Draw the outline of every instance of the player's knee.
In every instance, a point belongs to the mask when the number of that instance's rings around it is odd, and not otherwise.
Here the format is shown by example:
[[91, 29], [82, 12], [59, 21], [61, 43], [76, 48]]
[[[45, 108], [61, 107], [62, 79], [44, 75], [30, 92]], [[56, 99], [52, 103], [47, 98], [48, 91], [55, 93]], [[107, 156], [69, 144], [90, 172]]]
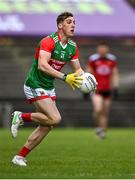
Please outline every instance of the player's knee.
[[93, 117], [96, 118], [102, 114], [102, 111], [100, 110], [95, 110], [93, 113]]
[[96, 109], [95, 110], [95, 114], [99, 114], [98, 115], [102, 113], [102, 109], [98, 108]]
[[40, 125], [39, 128], [40, 134], [44, 134], [42, 135], [46, 134], [47, 130], [48, 132], [54, 127], [52, 126], [46, 126]]
[[52, 125], [56, 125], [60, 123], [61, 121], [61, 116], [59, 115], [55, 115], [51, 117], [52, 123]]

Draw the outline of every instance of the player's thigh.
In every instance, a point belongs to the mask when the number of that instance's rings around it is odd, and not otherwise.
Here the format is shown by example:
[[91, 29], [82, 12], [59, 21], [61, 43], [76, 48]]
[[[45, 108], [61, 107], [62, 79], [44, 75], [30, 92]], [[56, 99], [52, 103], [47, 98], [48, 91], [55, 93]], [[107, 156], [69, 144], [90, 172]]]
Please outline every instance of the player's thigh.
[[49, 117], [53, 119], [61, 119], [61, 116], [58, 109], [57, 109], [55, 101], [50, 98], [46, 98], [46, 99], [39, 100], [34, 102], [33, 103], [35, 107], [38, 111], [43, 113]]
[[103, 97], [101, 95], [97, 94], [93, 94], [91, 98], [92, 100], [93, 107], [95, 112], [100, 112], [102, 110], [103, 106]]

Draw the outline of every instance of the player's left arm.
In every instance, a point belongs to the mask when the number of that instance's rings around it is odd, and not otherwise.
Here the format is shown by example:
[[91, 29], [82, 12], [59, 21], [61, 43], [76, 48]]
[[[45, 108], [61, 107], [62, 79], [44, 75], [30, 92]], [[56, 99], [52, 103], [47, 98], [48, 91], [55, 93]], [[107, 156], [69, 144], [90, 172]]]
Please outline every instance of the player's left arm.
[[83, 69], [82, 69], [80, 64], [79, 57], [78, 47], [76, 47], [76, 49], [75, 53], [70, 62], [70, 67], [72, 68], [73, 72], [75, 72], [79, 75], [83, 74], [84, 73]]
[[118, 92], [119, 86], [119, 75], [118, 68], [116, 67], [114, 67], [112, 71], [112, 91], [114, 99], [117, 99], [119, 95], [119, 90]]
[[84, 71], [81, 67], [79, 60], [80, 59], [78, 59], [70, 61], [70, 67], [72, 68], [73, 72], [75, 72], [79, 75], [83, 74], [84, 72]]
[[119, 75], [118, 68], [116, 67], [114, 67], [112, 71], [112, 88], [114, 89], [115, 88], [119, 88]]

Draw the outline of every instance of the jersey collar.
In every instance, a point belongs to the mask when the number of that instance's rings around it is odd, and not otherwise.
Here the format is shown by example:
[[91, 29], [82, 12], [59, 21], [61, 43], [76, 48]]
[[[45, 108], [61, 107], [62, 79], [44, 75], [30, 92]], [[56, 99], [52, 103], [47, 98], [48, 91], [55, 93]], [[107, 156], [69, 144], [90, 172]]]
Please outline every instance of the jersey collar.
[[64, 50], [67, 46], [68, 40], [68, 38], [65, 45], [62, 44], [60, 34], [58, 31], [58, 39], [60, 43], [60, 44]]

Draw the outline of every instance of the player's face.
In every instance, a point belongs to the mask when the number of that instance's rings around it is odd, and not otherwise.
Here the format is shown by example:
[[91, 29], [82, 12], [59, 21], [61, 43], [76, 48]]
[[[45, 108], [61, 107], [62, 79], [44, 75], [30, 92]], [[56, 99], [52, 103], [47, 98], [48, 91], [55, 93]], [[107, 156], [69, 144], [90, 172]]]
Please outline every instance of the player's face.
[[74, 17], [69, 17], [65, 19], [61, 24], [61, 29], [65, 35], [65, 36], [70, 37], [72, 37], [74, 35], [75, 25], [75, 21]]
[[109, 51], [109, 50], [108, 46], [100, 45], [102, 46], [98, 46], [97, 50], [98, 52], [101, 56], [105, 56]]

